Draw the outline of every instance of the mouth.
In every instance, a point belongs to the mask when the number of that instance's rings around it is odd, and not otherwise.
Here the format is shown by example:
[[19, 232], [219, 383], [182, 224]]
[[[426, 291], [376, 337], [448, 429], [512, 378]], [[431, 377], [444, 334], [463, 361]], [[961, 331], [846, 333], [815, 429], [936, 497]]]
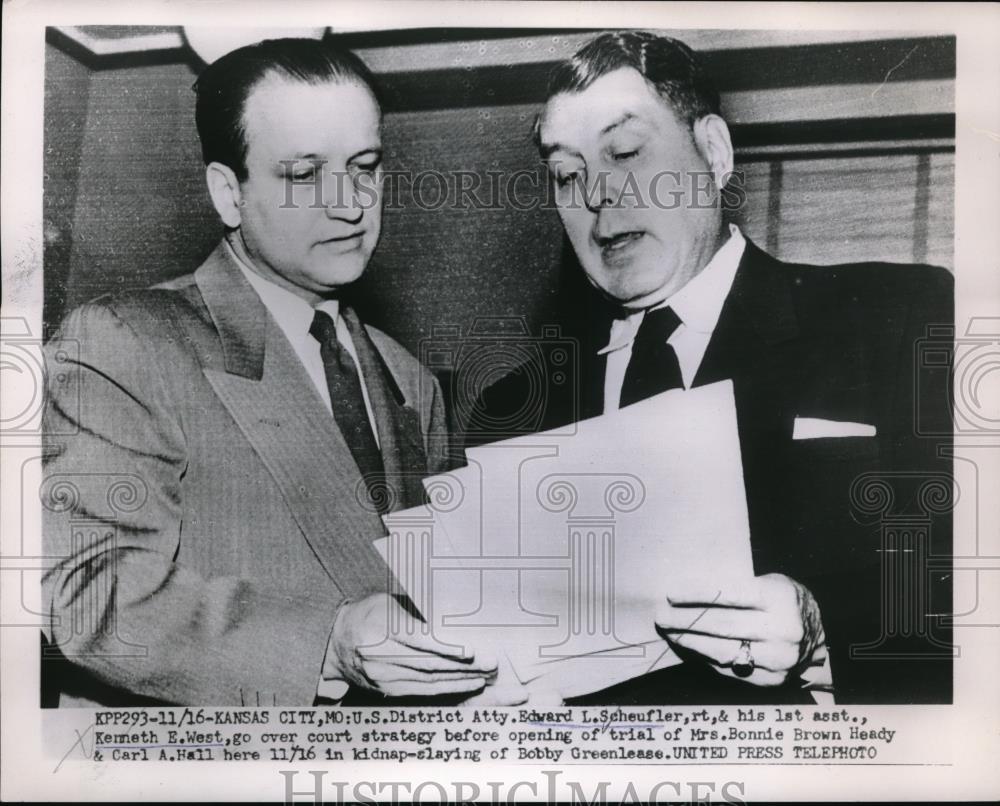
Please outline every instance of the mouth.
[[623, 231], [607, 236], [595, 235], [594, 239], [600, 249], [605, 260], [613, 260], [618, 257], [622, 256], [632, 248], [639, 244], [644, 237], [645, 233], [641, 231]]
[[363, 241], [364, 235], [364, 231], [357, 231], [343, 235], [335, 236], [319, 241], [319, 245], [341, 250], [346, 251], [360, 246]]
[[357, 239], [361, 239], [364, 235], [364, 231], [356, 231], [344, 235], [336, 236], [325, 239], [321, 242], [326, 243], [331, 243], [346, 242]]

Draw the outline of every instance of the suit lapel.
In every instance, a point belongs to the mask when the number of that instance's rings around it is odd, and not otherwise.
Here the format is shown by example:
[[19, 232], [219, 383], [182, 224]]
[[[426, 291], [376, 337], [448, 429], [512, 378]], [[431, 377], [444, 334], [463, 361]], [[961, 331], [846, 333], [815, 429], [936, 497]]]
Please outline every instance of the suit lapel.
[[385, 587], [387, 569], [370, 544], [373, 538], [385, 532], [376, 513], [362, 503], [361, 476], [346, 444], [290, 345], [222, 245], [194, 275], [220, 337], [226, 370], [204, 369], [205, 376], [271, 474], [295, 520], [322, 565], [347, 596], [358, 595]]
[[717, 324], [695, 378], [694, 387], [745, 374], [755, 374], [761, 363], [768, 363], [770, 357], [781, 351], [779, 345], [795, 340], [799, 331], [788, 279], [781, 265], [748, 240], [730, 292], [725, 301]]
[[799, 332], [787, 269], [748, 241], [733, 284], [696, 376], [694, 387], [732, 379], [734, 393], [755, 568], [757, 574], [770, 567], [771, 559], [781, 542], [776, 519], [774, 487], [781, 470], [781, 448], [792, 438], [794, 379], [799, 363], [795, 355], [799, 342]]
[[387, 485], [391, 498], [390, 511], [420, 505], [425, 500], [421, 479], [427, 475], [427, 460], [418, 414], [406, 401], [400, 388], [387, 365], [353, 310], [345, 305], [340, 312], [350, 331], [377, 426]]
[[754, 484], [767, 473], [774, 458], [775, 439], [791, 439], [794, 414], [792, 398], [795, 387], [793, 380], [799, 364], [795, 354], [799, 344], [799, 330], [789, 284], [791, 280], [783, 266], [748, 241], [743, 257], [692, 386], [700, 386], [724, 380], [732, 380], [748, 495], [752, 496]]

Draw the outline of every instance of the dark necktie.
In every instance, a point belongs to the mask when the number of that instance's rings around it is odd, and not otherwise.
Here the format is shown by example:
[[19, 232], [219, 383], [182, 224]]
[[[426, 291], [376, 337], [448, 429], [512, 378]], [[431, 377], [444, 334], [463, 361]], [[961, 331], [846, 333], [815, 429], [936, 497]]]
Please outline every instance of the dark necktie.
[[358, 369], [349, 352], [338, 340], [334, 320], [324, 311], [316, 311], [309, 333], [319, 342], [334, 418], [376, 504], [384, 500], [386, 496], [377, 491], [384, 483], [384, 467], [382, 457], [373, 433], [365, 405]]
[[667, 341], [681, 323], [675, 312], [669, 307], [646, 312], [634, 340], [631, 355], [622, 386], [619, 406], [623, 407], [668, 390], [684, 387], [678, 359], [674, 349]]

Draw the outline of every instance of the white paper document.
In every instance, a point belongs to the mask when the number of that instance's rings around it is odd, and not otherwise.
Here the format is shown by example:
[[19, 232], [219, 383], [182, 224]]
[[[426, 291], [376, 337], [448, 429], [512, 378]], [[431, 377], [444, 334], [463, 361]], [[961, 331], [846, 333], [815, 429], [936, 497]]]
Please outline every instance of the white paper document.
[[726, 584], [745, 582], [753, 576], [747, 511], [732, 385], [729, 381], [698, 388], [667, 392], [613, 413], [581, 422], [572, 436], [542, 432], [468, 450], [468, 467], [425, 480], [429, 505], [384, 516], [390, 536], [375, 543], [403, 588], [423, 614], [434, 637], [442, 643], [487, 648], [505, 655], [520, 682], [571, 696], [587, 693], [680, 662], [655, 628], [654, 615], [674, 581], [693, 578]]

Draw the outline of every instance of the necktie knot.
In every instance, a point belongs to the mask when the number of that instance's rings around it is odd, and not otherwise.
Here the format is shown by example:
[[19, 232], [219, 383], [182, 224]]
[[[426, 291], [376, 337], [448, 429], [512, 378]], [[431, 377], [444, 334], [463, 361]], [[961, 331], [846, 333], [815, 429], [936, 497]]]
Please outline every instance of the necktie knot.
[[335, 345], [337, 341], [336, 324], [329, 314], [320, 310], [316, 310], [309, 331], [310, 335], [322, 345]]
[[620, 406], [626, 406], [668, 390], [683, 387], [683, 380], [677, 356], [668, 340], [682, 322], [669, 306], [646, 313], [636, 335], [620, 394]]
[[664, 341], [670, 338], [681, 323], [680, 319], [670, 306], [646, 312], [638, 331], [637, 338], [653, 338]]

